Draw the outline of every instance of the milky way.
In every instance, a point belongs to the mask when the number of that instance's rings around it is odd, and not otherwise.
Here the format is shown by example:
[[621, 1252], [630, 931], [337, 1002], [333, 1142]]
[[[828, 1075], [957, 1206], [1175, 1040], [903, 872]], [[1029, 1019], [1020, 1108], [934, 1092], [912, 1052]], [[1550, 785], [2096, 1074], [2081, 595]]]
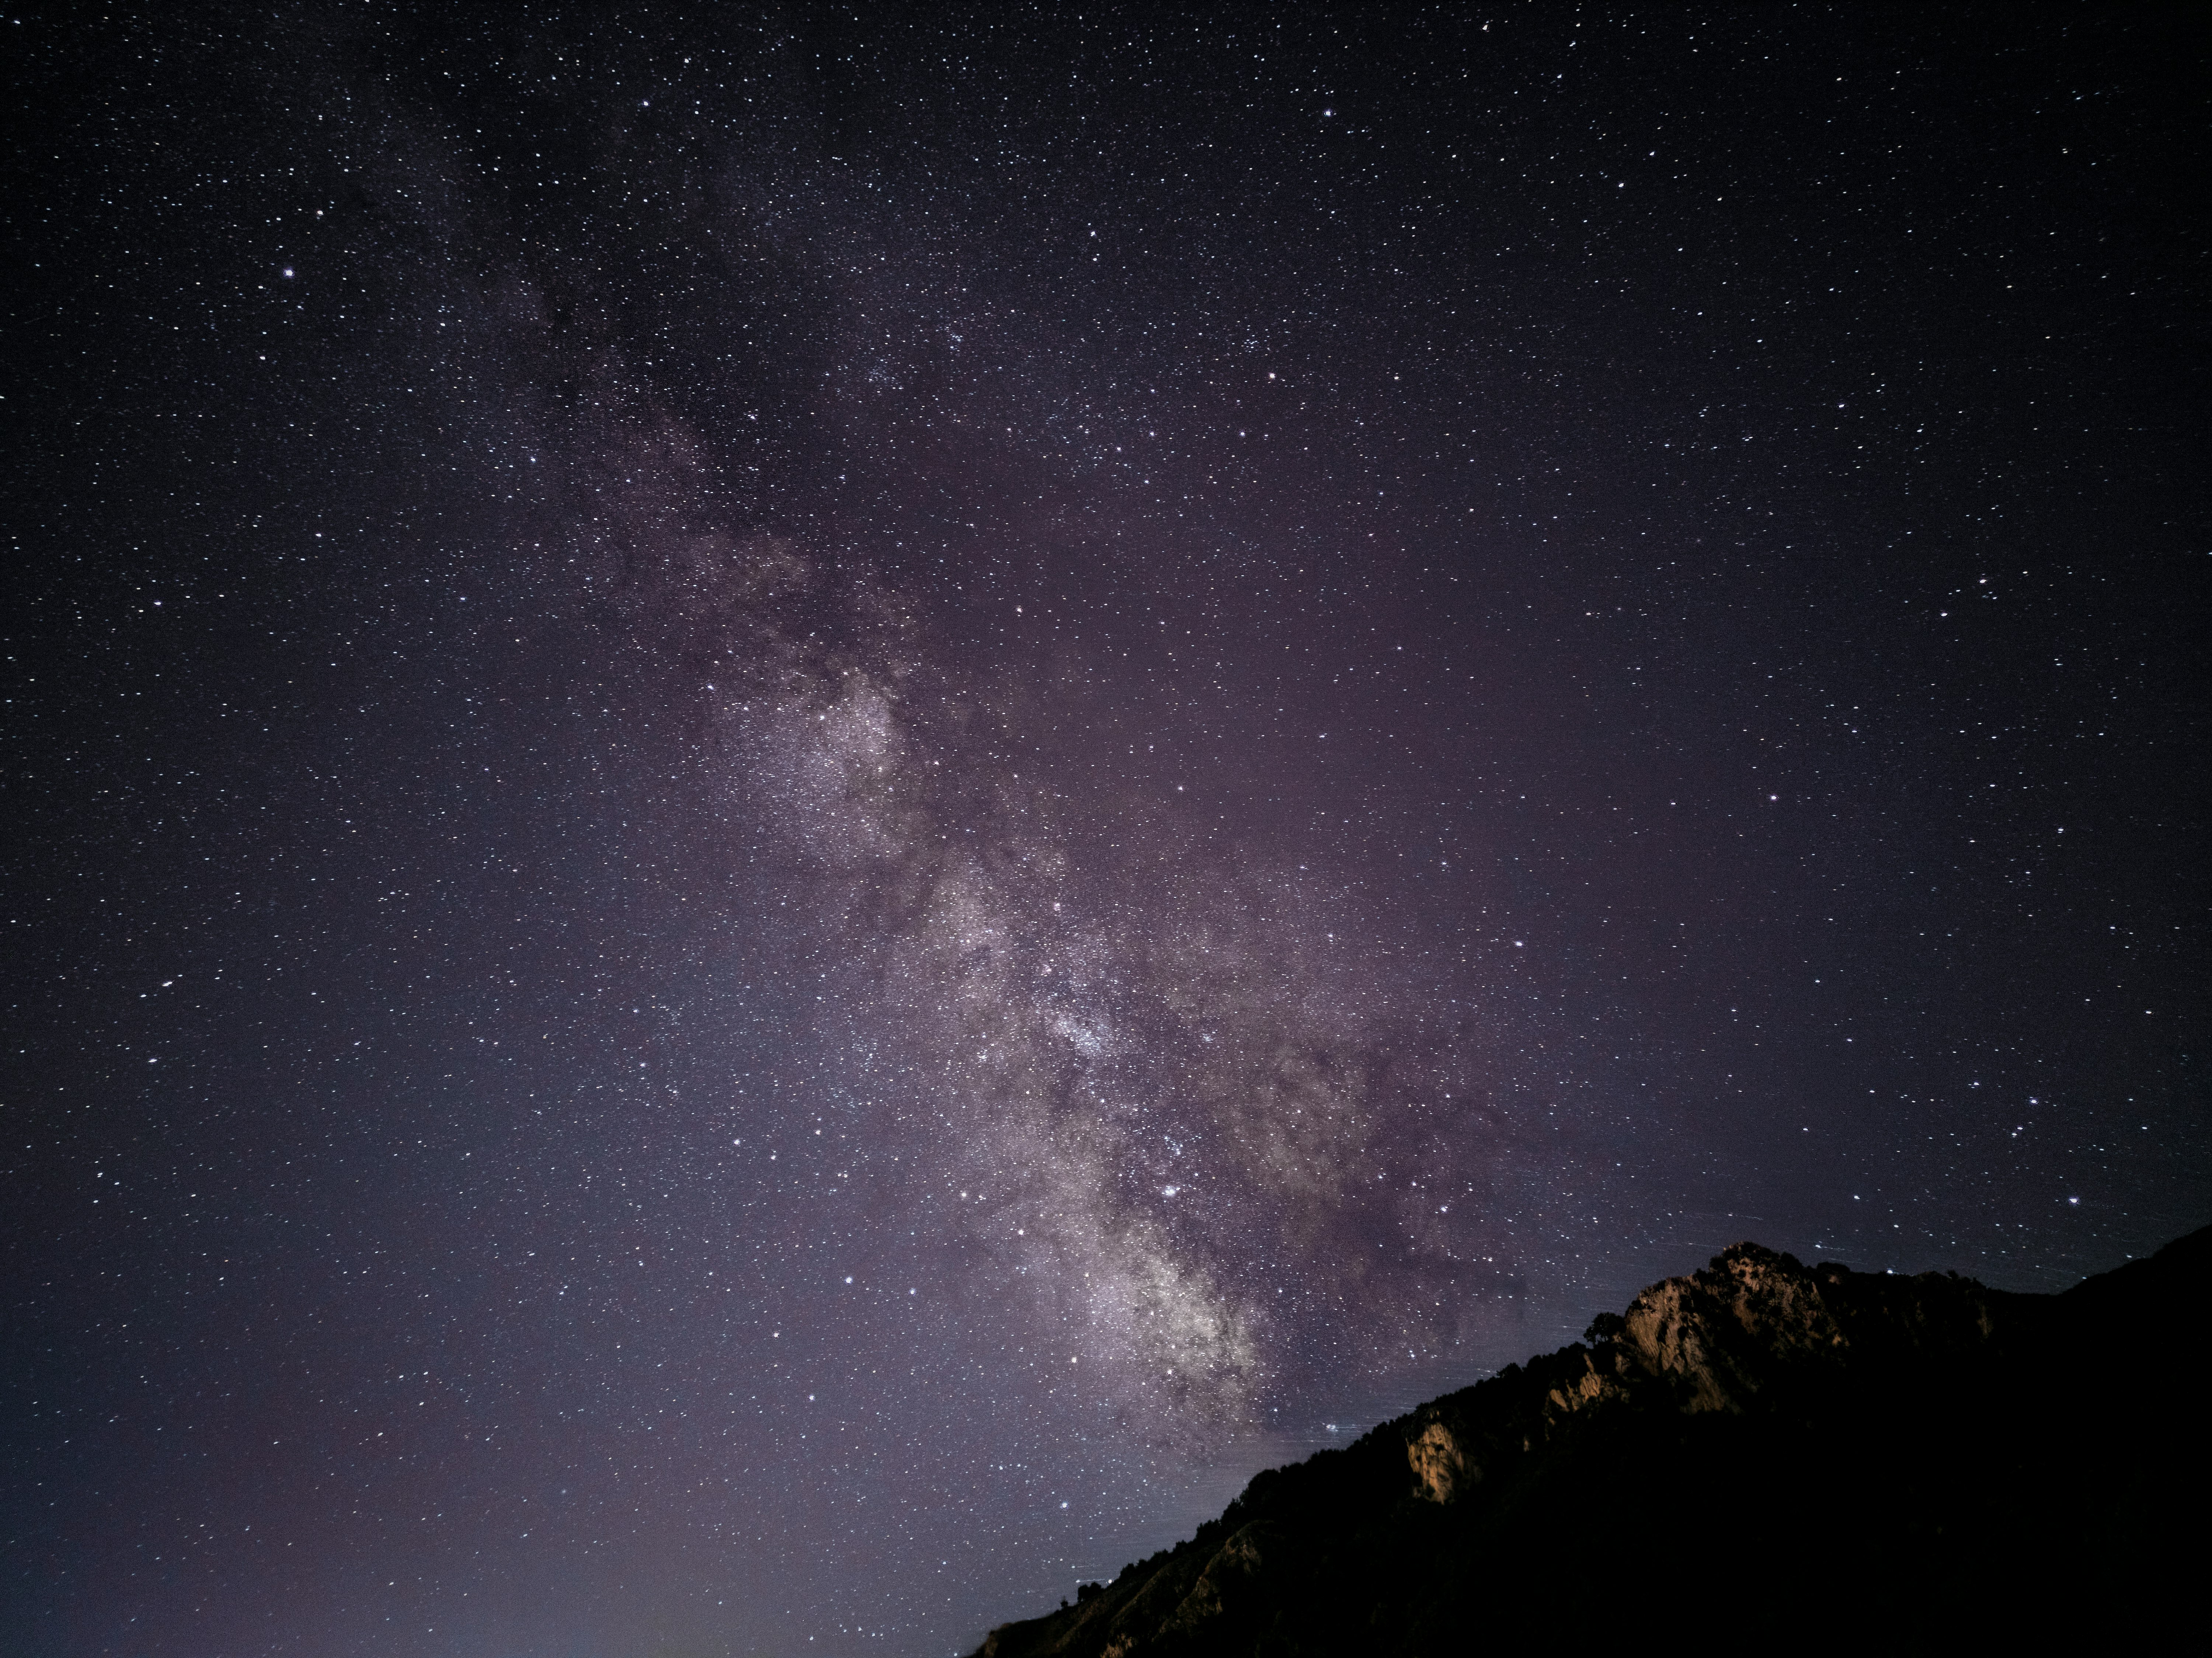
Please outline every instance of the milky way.
[[2202, 382], [2194, 217], [2202, 42], [2170, 24], [2002, 9], [1900, 34], [1850, 16], [1238, 14], [1147, 22], [1054, 13], [398, 16], [319, 9], [15, 27], [33, 125], [12, 314], [8, 907], [4, 1647], [27, 1654], [952, 1652], [1187, 1533], [1250, 1474], [1577, 1333], [1592, 1314], [1735, 1241], [2051, 1289], [2205, 1220]]

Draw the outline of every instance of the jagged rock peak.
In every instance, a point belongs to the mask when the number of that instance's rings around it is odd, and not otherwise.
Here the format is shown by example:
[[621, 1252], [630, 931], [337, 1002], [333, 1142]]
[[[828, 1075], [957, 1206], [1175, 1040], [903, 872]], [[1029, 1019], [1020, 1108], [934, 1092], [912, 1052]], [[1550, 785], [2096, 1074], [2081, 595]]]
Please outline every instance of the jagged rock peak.
[[1407, 1460], [1418, 1496], [1442, 1503], [1467, 1494], [1502, 1457], [1530, 1454], [1575, 1418], [1606, 1407], [1736, 1415], [1756, 1408], [1777, 1386], [1812, 1384], [1845, 1368], [1887, 1368], [1917, 1358], [1960, 1356], [1985, 1344], [1996, 1329], [1998, 1294], [1954, 1274], [1863, 1274], [1833, 1261], [1809, 1268], [1793, 1256], [1746, 1241], [1725, 1250], [1701, 1271], [1662, 1281], [1638, 1293], [1623, 1314], [1600, 1314], [1579, 1344], [1509, 1369], [1495, 1381], [1431, 1402], [1403, 1418]]

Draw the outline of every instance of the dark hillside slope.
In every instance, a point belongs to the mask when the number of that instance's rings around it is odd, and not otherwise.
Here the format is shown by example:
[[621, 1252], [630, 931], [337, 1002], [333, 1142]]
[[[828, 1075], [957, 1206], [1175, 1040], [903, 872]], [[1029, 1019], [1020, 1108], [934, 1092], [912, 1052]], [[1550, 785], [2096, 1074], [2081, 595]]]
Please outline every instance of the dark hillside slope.
[[1905, 1643], [2087, 1627], [2105, 1638], [2179, 1615], [2204, 1566], [2212, 1228], [2057, 1296], [2007, 1295], [1952, 1275], [1869, 1275], [1739, 1244], [1697, 1274], [1655, 1284], [1573, 1344], [1381, 1425], [1352, 1446], [1260, 1475], [1218, 1520], [1054, 1614], [994, 1631], [978, 1658], [1462, 1652], [1504, 1638], [1617, 1639], [1640, 1632], [1733, 1644]]

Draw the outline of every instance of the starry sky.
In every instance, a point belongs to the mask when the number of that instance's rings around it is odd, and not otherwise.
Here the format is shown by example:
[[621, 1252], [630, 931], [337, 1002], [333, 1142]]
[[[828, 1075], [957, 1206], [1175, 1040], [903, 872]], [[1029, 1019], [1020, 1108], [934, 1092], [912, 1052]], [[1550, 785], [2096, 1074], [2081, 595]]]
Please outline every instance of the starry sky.
[[1534, 1352], [1732, 1241], [2051, 1290], [2212, 1220], [2206, 1105], [2207, 357], [2203, 22], [2185, 7], [1132, 8], [511, 7], [299, 3], [11, 14], [5, 432], [4, 1069], [0, 1069], [0, 1646], [47, 1655], [949, 1654], [1190, 1531], [1250, 1475]]

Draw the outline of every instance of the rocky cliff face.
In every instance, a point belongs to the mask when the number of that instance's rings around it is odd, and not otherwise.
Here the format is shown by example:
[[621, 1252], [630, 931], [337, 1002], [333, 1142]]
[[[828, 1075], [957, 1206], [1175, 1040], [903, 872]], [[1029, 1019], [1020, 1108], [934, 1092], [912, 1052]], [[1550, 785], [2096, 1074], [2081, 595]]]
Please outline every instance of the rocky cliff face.
[[1438, 1503], [1452, 1501], [1481, 1481], [1486, 1466], [1530, 1454], [1595, 1411], [1632, 1407], [1648, 1411], [1739, 1415], [1758, 1410], [1778, 1392], [1789, 1397], [1852, 1373], [1867, 1375], [1932, 1361], [1964, 1359], [1988, 1344], [1999, 1326], [2006, 1298], [1971, 1280], [1931, 1273], [1911, 1277], [1856, 1273], [1835, 1262], [1809, 1269], [1794, 1258], [1747, 1242], [1727, 1250], [1702, 1271], [1649, 1287], [1620, 1315], [1600, 1315], [1580, 1344], [1534, 1362], [1528, 1375], [1541, 1378], [1540, 1393], [1523, 1385], [1522, 1408], [1500, 1410], [1505, 1388], [1471, 1388], [1425, 1405], [1402, 1421], [1417, 1494]]
[[1823, 1628], [1891, 1639], [1898, 1619], [1988, 1631], [2031, 1606], [2036, 1627], [2100, 1604], [2109, 1618], [2145, 1613], [2181, 1578], [2183, 1553], [2206, 1540], [2152, 1516], [2200, 1512], [2207, 1433], [2194, 1408], [2147, 1432], [2127, 1356], [2144, 1346], [2201, 1391], [2204, 1338], [2192, 1318], [2182, 1340], [2159, 1310], [2199, 1305], [2212, 1285], [2212, 1228], [2062, 1296], [2011, 1296], [1953, 1275], [1869, 1275], [1739, 1244], [1698, 1272], [1653, 1285], [1575, 1344], [1380, 1426], [1352, 1448], [1261, 1474], [1220, 1519], [1053, 1615], [993, 1631], [978, 1658], [1137, 1658], [1137, 1655], [1458, 1650], [1478, 1635], [1530, 1634], [1679, 1597], [1723, 1566], [1739, 1612], [1796, 1617], [1816, 1584], [1852, 1580], [1853, 1594], [1826, 1606]]

